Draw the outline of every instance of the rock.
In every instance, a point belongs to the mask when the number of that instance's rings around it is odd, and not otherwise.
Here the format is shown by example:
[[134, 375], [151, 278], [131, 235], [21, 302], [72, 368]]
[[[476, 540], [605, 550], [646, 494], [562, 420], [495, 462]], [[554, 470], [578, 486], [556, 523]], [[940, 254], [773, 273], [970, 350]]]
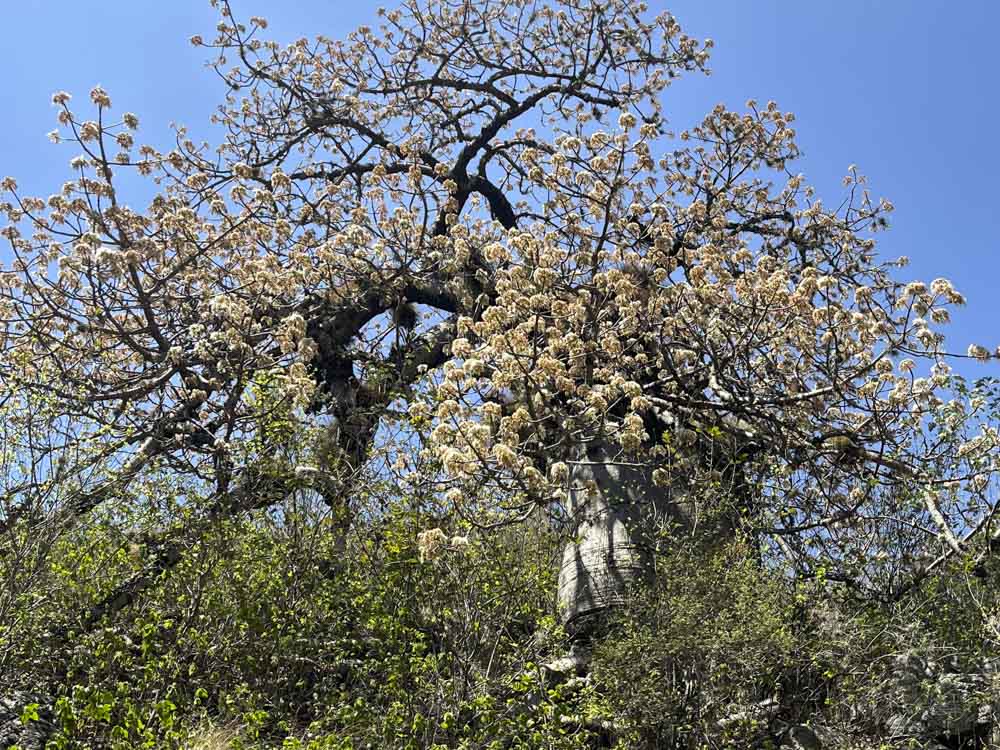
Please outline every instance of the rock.
[[[34, 695], [26, 691], [15, 691], [0, 698], [0, 748], [16, 746], [22, 750], [42, 750], [55, 729], [49, 708], [50, 700], [44, 696]], [[32, 704], [37, 704], [38, 719], [30, 721], [25, 725], [21, 720], [25, 707]]]
[[776, 698], [772, 697], [734, 711], [717, 721], [719, 729], [725, 729], [734, 725], [749, 721], [761, 721], [769, 727], [774, 721], [780, 708], [780, 703]]
[[590, 653], [574, 646], [566, 655], [552, 660], [543, 665], [547, 683], [551, 685], [586, 676], [589, 671], [591, 658]]
[[958, 664], [925, 659], [914, 651], [908, 651], [897, 656], [893, 668], [894, 685], [890, 691], [892, 701], [897, 708], [886, 723], [887, 734], [893, 738], [911, 738], [928, 741], [938, 738], [955, 738], [977, 736], [986, 731], [987, 725], [991, 723], [995, 708], [986, 698], [990, 691], [990, 664], [985, 665], [980, 673], [961, 671]]
[[787, 741], [790, 746], [796, 750], [822, 750], [822, 744], [818, 736], [809, 727], [802, 725], [792, 725], [787, 731]]

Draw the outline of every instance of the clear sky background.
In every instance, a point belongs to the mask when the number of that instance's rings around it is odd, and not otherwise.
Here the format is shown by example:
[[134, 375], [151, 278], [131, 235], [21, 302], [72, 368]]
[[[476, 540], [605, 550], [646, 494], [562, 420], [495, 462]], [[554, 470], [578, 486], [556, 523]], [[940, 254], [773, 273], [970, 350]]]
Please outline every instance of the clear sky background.
[[[998, 124], [1000, 117], [1000, 63], [997, 56], [1000, 0], [652, 0], [651, 11], [670, 10], [690, 35], [715, 39], [711, 77], [690, 75], [668, 90], [666, 113], [677, 131], [695, 123], [718, 101], [739, 109], [748, 98], [775, 99], [784, 110], [794, 111], [803, 157], [798, 166], [828, 205], [840, 201], [842, 177], [852, 162], [869, 176], [874, 194], [894, 201], [893, 229], [880, 237], [882, 257], [910, 256], [912, 266], [899, 272], [900, 279], [949, 277], [970, 301], [949, 326], [950, 350], [963, 353], [970, 343], [1000, 346], [1000, 234]], [[190, 35], [212, 36], [217, 18], [205, 0], [5, 0], [0, 44], [6, 68], [0, 98], [0, 175], [16, 176], [24, 193], [48, 196], [68, 178], [72, 146], [50, 144], [45, 134], [56, 126], [50, 94], [63, 88], [73, 94], [82, 114], [90, 87], [99, 83], [109, 91], [116, 111], [133, 111], [141, 120], [137, 141], [168, 148], [171, 122], [187, 124], [195, 137], [212, 139], [208, 118], [225, 91], [213, 72], [205, 67], [206, 51], [189, 45]], [[269, 36], [283, 42], [320, 33], [338, 38], [363, 22], [375, 26], [377, 3], [333, 0], [233, 0], [239, 18], [260, 15], [270, 20]], [[957, 368], [971, 376], [1000, 375], [1000, 362], [962, 364]]]

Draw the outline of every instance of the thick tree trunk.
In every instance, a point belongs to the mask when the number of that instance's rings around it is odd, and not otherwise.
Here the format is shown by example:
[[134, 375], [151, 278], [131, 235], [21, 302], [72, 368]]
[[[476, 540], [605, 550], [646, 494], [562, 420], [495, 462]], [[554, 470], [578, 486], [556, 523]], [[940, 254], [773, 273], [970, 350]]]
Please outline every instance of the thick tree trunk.
[[[659, 532], [667, 527], [689, 532], [697, 522], [697, 510], [683, 481], [679, 481], [670, 486], [655, 486], [647, 469], [616, 456], [620, 451], [613, 445], [594, 443], [581, 449], [579, 459], [571, 465], [568, 503], [573, 520], [574, 536], [564, 549], [558, 580], [557, 608], [560, 616], [569, 633], [584, 638], [602, 614], [626, 601], [632, 587], [648, 579], [653, 571], [653, 554]], [[590, 494], [586, 486], [596, 484], [596, 493]]]

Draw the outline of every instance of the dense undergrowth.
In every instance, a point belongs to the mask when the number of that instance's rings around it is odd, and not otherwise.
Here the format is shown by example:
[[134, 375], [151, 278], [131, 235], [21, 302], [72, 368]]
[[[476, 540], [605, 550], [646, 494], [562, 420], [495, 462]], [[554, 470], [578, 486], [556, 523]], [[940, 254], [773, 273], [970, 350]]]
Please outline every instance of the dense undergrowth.
[[[898, 667], [902, 654], [952, 665], [952, 673], [975, 671], [993, 647], [989, 617], [997, 594], [988, 584], [955, 571], [894, 605], [853, 602], [829, 582], [795, 583], [764, 570], [749, 543], [736, 541], [713, 550], [668, 539], [657, 557], [657, 579], [598, 629], [591, 643], [572, 643], [553, 615], [559, 541], [540, 522], [478, 535], [460, 527], [443, 529], [447, 540], [430, 559], [423, 559], [415, 539], [435, 520], [413, 508], [356, 524], [346, 555], [338, 551], [331, 519], [288, 505], [282, 510], [219, 523], [188, 549], [184, 559], [130, 607], [88, 629], [83, 626], [88, 608], [125, 576], [141, 569], [153, 547], [123, 531], [122, 521], [107, 518], [62, 537], [17, 607], [22, 616], [0, 630], [3, 682], [38, 697], [23, 710], [23, 720], [50, 726], [49, 748], [273, 747], [294, 748], [693, 748], [766, 746], [780, 741], [795, 724], [811, 725], [840, 747], [893, 747], [885, 729], [899, 703]], [[915, 694], [926, 710], [947, 699], [929, 674]], [[586, 668], [554, 668], [567, 653], [586, 656]], [[986, 681], [975, 686], [977, 703], [989, 704], [994, 688]]]

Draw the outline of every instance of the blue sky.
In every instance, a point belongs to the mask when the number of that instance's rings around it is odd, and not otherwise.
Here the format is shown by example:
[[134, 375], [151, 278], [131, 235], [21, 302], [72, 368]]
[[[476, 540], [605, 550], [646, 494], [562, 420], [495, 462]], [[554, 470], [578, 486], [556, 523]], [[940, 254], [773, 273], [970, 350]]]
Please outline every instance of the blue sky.
[[[892, 230], [880, 238], [883, 257], [910, 256], [913, 265], [899, 273], [902, 278], [949, 277], [970, 301], [950, 326], [950, 350], [962, 352], [974, 341], [992, 349], [1000, 343], [1000, 206], [1000, 154], [995, 144], [1000, 108], [995, 34], [1000, 24], [1000, 4], [994, 0], [805, 0], [680, 0], [670, 3], [652, 0], [651, 11], [671, 10], [690, 35], [715, 39], [711, 77], [689, 76], [668, 90], [666, 112], [675, 129], [690, 126], [719, 101], [738, 109], [749, 98], [777, 101], [783, 109], [795, 112], [803, 158], [798, 166], [829, 205], [841, 197], [840, 179], [853, 162], [870, 178], [873, 191], [896, 204]], [[117, 111], [132, 111], [140, 117], [139, 141], [166, 147], [171, 121], [189, 125], [193, 135], [211, 137], [207, 117], [225, 92], [212, 71], [204, 66], [205, 51], [191, 47], [186, 39], [197, 33], [210, 37], [217, 19], [206, 0], [13, 0], [4, 6], [4, 33], [0, 45], [7, 67], [0, 103], [0, 175], [15, 175], [26, 194], [49, 195], [67, 178], [71, 147], [50, 145], [45, 134], [56, 126], [50, 93], [63, 88], [82, 101], [95, 83], [108, 89]], [[376, 3], [323, 0], [233, 0], [238, 16], [263, 15], [270, 21], [269, 35], [283, 41], [319, 33], [335, 37], [375, 18]], [[1000, 375], [1000, 362], [963, 364], [959, 369], [969, 375]]]

